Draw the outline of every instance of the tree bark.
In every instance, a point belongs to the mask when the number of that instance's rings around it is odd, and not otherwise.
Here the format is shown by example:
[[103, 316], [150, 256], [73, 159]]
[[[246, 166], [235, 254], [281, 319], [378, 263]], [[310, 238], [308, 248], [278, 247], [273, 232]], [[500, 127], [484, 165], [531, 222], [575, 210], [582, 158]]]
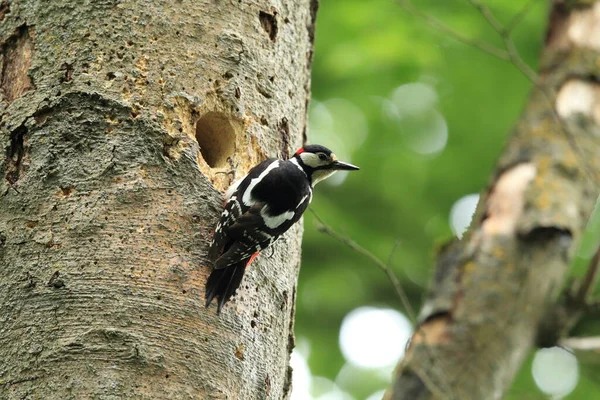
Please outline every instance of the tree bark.
[[577, 241], [581, 236], [598, 194], [600, 135], [600, 74], [597, 61], [600, 42], [598, 32], [600, 2], [582, 1], [578, 4], [556, 0], [553, 4], [538, 82], [493, 175], [489, 189], [483, 193], [468, 234], [462, 241], [448, 244], [437, 257], [437, 268], [430, 294], [421, 311], [420, 324], [403, 359], [398, 365], [392, 385], [386, 394], [385, 399], [501, 399], [509, 387], [525, 356], [538, 341], [542, 327], [550, 326], [549, 316], [553, 315]]
[[204, 284], [211, 268], [205, 253], [222, 207], [221, 191], [267, 156], [286, 156], [305, 139], [316, 0], [278, 1], [116, 1], [21, 0], [0, 4], [1, 79], [0, 232], [0, 398], [5, 399], [145, 399], [279, 399], [289, 397], [291, 372], [288, 358], [294, 343], [293, 320], [302, 226], [295, 227], [275, 246], [273, 256], [260, 256], [246, 275], [237, 296], [218, 317], [215, 306], [204, 309]]

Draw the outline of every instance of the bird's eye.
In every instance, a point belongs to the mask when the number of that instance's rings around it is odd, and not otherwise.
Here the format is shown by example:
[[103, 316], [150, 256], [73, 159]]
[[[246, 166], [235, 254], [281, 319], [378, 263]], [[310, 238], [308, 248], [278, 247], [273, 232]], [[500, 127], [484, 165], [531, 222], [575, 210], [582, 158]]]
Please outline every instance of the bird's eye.
[[318, 156], [320, 160], [325, 161], [327, 160], [327, 156], [323, 153], [319, 153]]

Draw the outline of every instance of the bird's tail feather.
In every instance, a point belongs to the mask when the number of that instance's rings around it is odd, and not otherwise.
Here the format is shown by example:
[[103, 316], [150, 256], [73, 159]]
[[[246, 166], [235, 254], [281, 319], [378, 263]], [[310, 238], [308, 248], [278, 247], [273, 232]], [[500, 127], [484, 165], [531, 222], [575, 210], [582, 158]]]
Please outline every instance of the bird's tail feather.
[[241, 282], [245, 272], [245, 268], [247, 260], [244, 260], [225, 268], [219, 269], [214, 269], [208, 279], [206, 285], [206, 293], [205, 297], [206, 301], [206, 307], [208, 307], [214, 298], [218, 297], [218, 306], [217, 313], [220, 313], [223, 306], [231, 297], [235, 293]]

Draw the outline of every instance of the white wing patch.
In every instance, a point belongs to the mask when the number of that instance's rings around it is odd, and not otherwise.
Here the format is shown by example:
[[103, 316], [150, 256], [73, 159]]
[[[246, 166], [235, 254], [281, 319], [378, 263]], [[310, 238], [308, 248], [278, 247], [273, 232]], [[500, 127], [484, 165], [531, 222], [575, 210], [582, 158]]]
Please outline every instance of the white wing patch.
[[242, 213], [242, 209], [240, 204], [238, 200], [237, 202], [237, 195], [236, 197], [235, 195], [230, 198], [228, 203], [231, 202], [235, 208], [234, 210], [233, 207], [231, 211], [234, 218], [238, 218]]
[[237, 189], [242, 181], [243, 181], [245, 177], [242, 177], [233, 183], [227, 190], [224, 195], [225, 202], [226, 202], [230, 199], [233, 194]]
[[251, 206], [255, 204], [256, 200], [252, 196], [252, 191], [257, 184], [271, 171], [279, 166], [279, 160], [276, 160], [269, 165], [257, 178], [252, 179], [245, 191], [242, 198], [242, 202], [247, 206]]
[[293, 164], [306, 176], [306, 172], [304, 170], [300, 165], [297, 159], [295, 158], [290, 159], [292, 160], [288, 160]]
[[274, 229], [280, 226], [284, 222], [293, 218], [295, 214], [293, 211], [287, 211], [281, 214], [274, 216], [270, 216], [268, 213], [268, 205], [265, 205], [261, 210], [260, 214], [266, 226], [271, 229]]

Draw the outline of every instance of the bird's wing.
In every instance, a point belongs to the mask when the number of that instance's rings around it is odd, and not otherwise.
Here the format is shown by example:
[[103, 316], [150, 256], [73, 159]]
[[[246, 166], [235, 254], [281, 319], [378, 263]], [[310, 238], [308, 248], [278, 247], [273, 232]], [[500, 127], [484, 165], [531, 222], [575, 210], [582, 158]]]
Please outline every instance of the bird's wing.
[[264, 202], [260, 202], [251, 207], [231, 225], [227, 228], [227, 235], [232, 242], [225, 252], [216, 260], [215, 265], [216, 269], [228, 267], [249, 258], [254, 254], [259, 252], [271, 245], [297, 221], [305, 210], [311, 198], [307, 194], [299, 203], [295, 209], [282, 212], [283, 213], [273, 215], [268, 205]]
[[241, 199], [236, 198], [238, 197], [234, 195], [230, 197], [225, 205], [225, 208], [221, 216], [220, 220], [215, 229], [215, 232], [209, 250], [208, 256], [210, 260], [216, 260], [223, 252], [231, 240], [228, 234], [229, 227], [235, 224], [236, 220], [242, 216], [243, 212]]
[[208, 256], [210, 260], [215, 260], [228, 250], [228, 246], [232, 245], [232, 239], [229, 233], [229, 227], [233, 225], [244, 213], [248, 211], [249, 207], [243, 203], [242, 198], [245, 191], [253, 179], [257, 177], [267, 169], [271, 163], [276, 160], [270, 159], [264, 161], [251, 169], [247, 175], [231, 185], [224, 195], [225, 199], [225, 208], [215, 229], [215, 232], [209, 249]]
[[235, 223], [228, 228], [227, 235], [232, 241], [231, 246], [215, 261], [215, 268], [219, 269], [224, 268], [250, 258], [254, 254], [259, 252], [273, 243], [280, 235], [266, 227], [261, 211], [265, 208], [265, 203], [257, 203], [235, 221]]

